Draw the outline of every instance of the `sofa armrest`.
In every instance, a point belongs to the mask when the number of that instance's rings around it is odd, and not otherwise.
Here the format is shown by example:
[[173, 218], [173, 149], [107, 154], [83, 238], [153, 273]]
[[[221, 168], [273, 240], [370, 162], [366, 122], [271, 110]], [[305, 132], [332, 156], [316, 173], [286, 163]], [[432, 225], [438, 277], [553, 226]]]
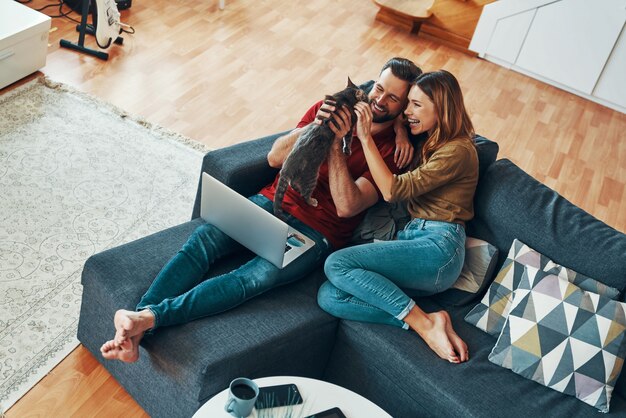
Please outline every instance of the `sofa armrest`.
[[242, 195], [247, 196], [254, 194], [266, 185], [272, 182], [278, 171], [270, 167], [267, 161], [267, 155], [274, 141], [279, 137], [287, 133], [288, 131], [279, 133], [208, 152], [204, 157], [198, 183], [197, 192], [192, 214], [192, 220], [200, 216], [200, 201], [202, 172], [206, 172]]

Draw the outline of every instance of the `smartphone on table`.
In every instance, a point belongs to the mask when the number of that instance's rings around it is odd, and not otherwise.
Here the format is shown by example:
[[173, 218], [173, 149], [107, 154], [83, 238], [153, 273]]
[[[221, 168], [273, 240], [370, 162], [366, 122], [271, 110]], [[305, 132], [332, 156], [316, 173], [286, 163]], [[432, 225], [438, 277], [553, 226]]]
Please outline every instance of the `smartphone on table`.
[[309, 416], [304, 418], [346, 418], [346, 417], [338, 407], [335, 407]]
[[302, 397], [296, 385], [294, 384], [285, 384], [281, 385], [269, 386], [263, 387], [259, 387], [259, 394], [255, 406], [256, 409], [260, 409], [277, 407], [301, 404], [303, 403]]

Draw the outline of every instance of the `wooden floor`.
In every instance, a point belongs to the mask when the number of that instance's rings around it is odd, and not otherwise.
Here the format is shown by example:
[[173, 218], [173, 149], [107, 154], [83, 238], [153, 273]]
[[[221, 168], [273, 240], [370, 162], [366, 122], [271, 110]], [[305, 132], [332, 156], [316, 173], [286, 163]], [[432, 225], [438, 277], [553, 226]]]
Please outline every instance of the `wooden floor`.
[[[408, 56], [426, 70], [445, 68], [458, 76], [477, 131], [500, 144], [500, 157], [508, 158], [582, 208], [617, 229], [626, 232], [626, 116], [530, 78], [374, 21], [377, 9], [372, 2], [313, 0], [305, 2], [286, 0], [228, 0], [224, 11], [217, 10], [217, 0], [190, 1], [184, 0], [135, 1], [131, 9], [121, 13], [124, 20], [136, 28], [136, 35], [125, 35], [124, 46], [111, 46], [108, 62], [58, 47], [59, 39], [78, 40], [74, 22], [54, 18], [46, 67], [41, 71], [49, 77], [99, 97], [133, 113], [213, 147], [222, 147], [293, 127], [312, 102], [343, 87], [348, 75], [358, 83], [376, 77], [382, 64], [392, 56]], [[6, 417], [122, 416], [131, 418], [145, 414], [83, 347], [79, 347], [9, 411]], [[40, 7], [49, 1], [33, 0], [31, 7]], [[87, 41], [96, 49], [93, 38]]]

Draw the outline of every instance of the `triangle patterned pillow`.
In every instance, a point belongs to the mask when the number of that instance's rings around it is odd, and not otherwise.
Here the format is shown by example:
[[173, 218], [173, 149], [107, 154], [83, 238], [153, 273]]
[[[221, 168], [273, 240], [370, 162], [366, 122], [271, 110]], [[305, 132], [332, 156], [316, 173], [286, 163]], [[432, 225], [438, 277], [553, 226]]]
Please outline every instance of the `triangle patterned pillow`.
[[552, 260], [516, 239], [514, 239], [505, 262], [481, 301], [464, 317], [467, 322], [496, 337], [501, 333], [512, 303], [513, 291], [518, 287], [526, 266], [532, 267], [539, 270], [548, 271], [555, 268], [559, 269], [558, 275], [585, 290], [600, 294], [615, 300], [620, 296], [618, 290], [553, 262]]
[[531, 267], [526, 267], [519, 286], [515, 291], [509, 314], [504, 327], [489, 357], [491, 362], [509, 369], [522, 376], [555, 390], [577, 398], [603, 412], [608, 412], [613, 389], [621, 372], [626, 352], [626, 304], [582, 289], [556, 274], [556, 271], [545, 272]]

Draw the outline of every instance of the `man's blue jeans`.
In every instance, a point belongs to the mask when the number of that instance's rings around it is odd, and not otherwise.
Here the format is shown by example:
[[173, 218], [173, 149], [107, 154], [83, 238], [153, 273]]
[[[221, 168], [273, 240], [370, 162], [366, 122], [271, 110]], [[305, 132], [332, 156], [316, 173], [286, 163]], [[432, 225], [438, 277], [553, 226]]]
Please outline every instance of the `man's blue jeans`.
[[[216, 227], [209, 224], [203, 224], [194, 231], [182, 248], [163, 268], [137, 306], [136, 310], [149, 309], [155, 314], [155, 328], [185, 323], [203, 317], [226, 311], [272, 288], [289, 283], [304, 277], [322, 262], [332, 249], [324, 236], [290, 215], [287, 215], [287, 223], [315, 241], [315, 245], [281, 270], [268, 261], [258, 256], [235, 270], [219, 276], [207, 279], [206, 276], [212, 264], [222, 257], [241, 251], [243, 247]], [[254, 195], [248, 199], [269, 212], [273, 212], [272, 201], [261, 195]]]
[[426, 296], [444, 291], [454, 284], [462, 269], [465, 253], [465, 231], [462, 225], [452, 223], [419, 219], [413, 219], [398, 235], [397, 240], [371, 243], [342, 249], [330, 255], [325, 264], [325, 272], [328, 279], [319, 289], [318, 302], [322, 309], [335, 316], [346, 319], [399, 326], [408, 329], [408, 325], [401, 321], [416, 304], [410, 297]]

